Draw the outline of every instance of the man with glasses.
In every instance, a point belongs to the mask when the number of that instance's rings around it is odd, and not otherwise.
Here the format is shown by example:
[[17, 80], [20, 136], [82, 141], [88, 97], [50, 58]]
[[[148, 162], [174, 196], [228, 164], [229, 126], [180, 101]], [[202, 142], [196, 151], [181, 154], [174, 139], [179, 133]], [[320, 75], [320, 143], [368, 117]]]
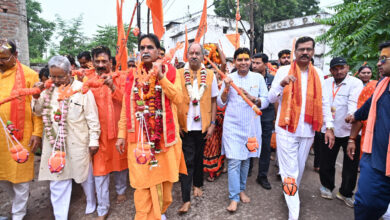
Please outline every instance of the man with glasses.
[[367, 119], [367, 124], [365, 138], [362, 147], [363, 154], [360, 163], [360, 174], [357, 192], [355, 196], [355, 219], [379, 219], [386, 211], [390, 202], [390, 145], [389, 141], [390, 127], [390, 84], [390, 40], [380, 45], [380, 56], [378, 66], [383, 72], [383, 79], [377, 85], [372, 97], [368, 99], [362, 107], [355, 112], [350, 136], [347, 149], [349, 158], [353, 158], [357, 150], [355, 144], [355, 140], [362, 126], [362, 121]]
[[296, 41], [295, 48], [295, 55], [296, 59], [291, 65], [280, 68], [276, 74], [269, 92], [269, 101], [272, 103], [278, 102], [280, 107], [278, 111], [275, 127], [276, 132], [277, 150], [280, 172], [285, 189], [295, 189], [297, 193], [290, 193], [292, 192], [284, 189], [286, 202], [289, 209], [289, 219], [298, 219], [300, 206], [299, 195], [299, 185], [301, 181], [309, 151], [314, 139], [315, 131], [320, 131], [324, 121], [326, 125], [325, 143], [332, 147], [334, 142], [333, 125], [333, 120], [330, 109], [328, 94], [321, 91], [324, 83], [324, 78], [322, 72], [311, 64], [311, 59], [314, 54], [315, 41], [309, 37], [301, 37]]
[[[34, 116], [30, 107], [31, 101], [31, 96], [25, 96], [4, 104], [0, 106], [0, 115], [3, 122], [11, 121], [15, 126], [17, 130], [14, 134], [18, 140], [29, 153], [29, 159], [24, 163], [18, 163], [13, 160], [9, 151], [5, 134], [4, 133], [9, 131], [2, 130], [0, 137], [0, 188], [8, 192], [12, 201], [12, 219], [23, 219], [26, 214], [27, 208], [27, 202], [29, 195], [29, 183], [34, 177], [34, 151], [41, 145], [42, 125], [42, 121], [41, 117]], [[23, 88], [31, 88], [35, 83], [39, 81], [38, 74], [26, 66], [20, 63], [17, 58], [18, 54], [15, 42], [11, 40], [1, 39], [0, 44], [0, 100], [9, 97], [12, 91]]]

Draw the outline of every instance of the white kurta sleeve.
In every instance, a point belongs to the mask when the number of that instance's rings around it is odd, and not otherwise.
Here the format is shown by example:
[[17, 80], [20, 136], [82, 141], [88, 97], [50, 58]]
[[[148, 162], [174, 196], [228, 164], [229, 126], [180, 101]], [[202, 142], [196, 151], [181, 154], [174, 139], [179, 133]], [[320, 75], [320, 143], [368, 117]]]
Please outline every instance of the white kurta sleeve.
[[281, 67], [277, 72], [272, 83], [271, 88], [268, 93], [268, 99], [270, 103], [274, 103], [280, 101], [281, 101], [283, 91], [284, 87], [281, 86], [280, 83], [288, 74], [289, 68], [291, 66], [287, 66], [285, 67]]
[[[228, 94], [226, 102], [223, 102], [221, 98], [221, 96], [225, 88], [225, 83], [222, 83], [221, 90], [220, 89], [219, 94], [217, 98], [217, 105], [222, 108], [225, 106], [226, 106], [227, 103], [229, 99], [229, 95]], [[230, 88], [229, 91], [230, 94], [230, 90], [234, 88]]]
[[363, 88], [364, 87], [362, 81], [357, 79], [352, 81], [353, 82], [351, 87], [348, 99], [348, 109], [347, 114], [350, 115], [354, 114], [354, 113], [357, 109], [357, 105], [358, 99]]
[[93, 147], [99, 146], [99, 139], [101, 130], [100, 129], [100, 125], [97, 106], [93, 95], [91, 91], [89, 91], [85, 94], [84, 101], [84, 106], [85, 118], [87, 122], [89, 130], [89, 145], [90, 147], [95, 146]]
[[36, 116], [42, 116], [43, 107], [44, 99], [43, 93], [41, 93], [40, 97], [38, 99], [32, 98], [31, 104], [31, 108], [33, 112]]
[[316, 69], [316, 70], [319, 76], [321, 82], [322, 96], [322, 102], [323, 120], [327, 128], [331, 127], [333, 128], [334, 126], [333, 120], [334, 121], [331, 111], [331, 110], [330, 96], [329, 92], [328, 92], [324, 90], [325, 86], [325, 82], [324, 77], [322, 71], [317, 68]]
[[259, 109], [264, 109], [268, 107], [269, 106], [268, 93], [267, 85], [266, 84], [263, 76], [261, 76], [260, 79], [259, 91], [259, 95], [261, 102], [261, 108]]

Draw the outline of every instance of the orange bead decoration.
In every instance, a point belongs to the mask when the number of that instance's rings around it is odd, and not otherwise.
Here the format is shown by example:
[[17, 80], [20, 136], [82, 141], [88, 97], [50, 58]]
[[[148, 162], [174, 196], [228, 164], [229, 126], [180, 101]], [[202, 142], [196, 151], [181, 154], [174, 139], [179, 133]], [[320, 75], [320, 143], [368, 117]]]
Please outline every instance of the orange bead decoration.
[[286, 177], [285, 179], [284, 177], [283, 186], [283, 190], [286, 195], [293, 196], [296, 194], [297, 190], [297, 186], [294, 178], [290, 177]]
[[249, 137], [246, 145], [247, 149], [251, 152], [257, 152], [257, 149], [259, 149], [259, 145], [257, 141], [256, 137]]

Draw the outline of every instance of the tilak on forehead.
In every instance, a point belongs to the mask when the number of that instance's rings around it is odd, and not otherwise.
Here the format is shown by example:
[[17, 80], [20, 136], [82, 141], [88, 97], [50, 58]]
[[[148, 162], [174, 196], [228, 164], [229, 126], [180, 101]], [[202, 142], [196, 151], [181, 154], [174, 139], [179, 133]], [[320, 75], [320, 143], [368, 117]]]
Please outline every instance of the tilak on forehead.
[[96, 60], [101, 61], [107, 60], [106, 59], [103, 55], [99, 55], [96, 59]]
[[248, 54], [244, 53], [242, 53], [238, 55], [237, 58], [238, 59], [249, 59], [250, 58]]
[[8, 43], [7, 40], [0, 40], [0, 51], [1, 53], [5, 51], [3, 50], [8, 50], [12, 48]]
[[390, 47], [385, 47], [387, 48], [383, 48], [381, 51], [381, 52], [380, 56], [382, 57], [386, 56], [385, 57], [389, 58], [390, 56]]

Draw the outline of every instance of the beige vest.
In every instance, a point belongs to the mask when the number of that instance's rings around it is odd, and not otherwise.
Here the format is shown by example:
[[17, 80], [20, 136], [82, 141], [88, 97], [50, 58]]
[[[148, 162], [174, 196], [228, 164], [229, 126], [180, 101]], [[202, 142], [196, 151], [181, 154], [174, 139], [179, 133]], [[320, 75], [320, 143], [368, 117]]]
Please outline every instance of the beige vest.
[[[206, 69], [207, 73], [206, 80], [206, 89], [202, 96], [200, 100], [200, 111], [202, 126], [202, 133], [206, 132], [211, 122], [211, 95], [212, 85], [214, 74], [213, 70]], [[183, 102], [177, 105], [178, 109], [178, 117], [180, 128], [186, 132], [187, 132], [187, 116], [189, 108], [190, 100], [187, 89], [185, 85], [184, 68], [178, 70], [179, 74], [181, 78], [181, 83], [183, 95]], [[197, 75], [197, 81], [199, 86], [201, 81], [200, 76], [200, 70], [198, 70]], [[191, 77], [193, 75], [190, 69]]]

